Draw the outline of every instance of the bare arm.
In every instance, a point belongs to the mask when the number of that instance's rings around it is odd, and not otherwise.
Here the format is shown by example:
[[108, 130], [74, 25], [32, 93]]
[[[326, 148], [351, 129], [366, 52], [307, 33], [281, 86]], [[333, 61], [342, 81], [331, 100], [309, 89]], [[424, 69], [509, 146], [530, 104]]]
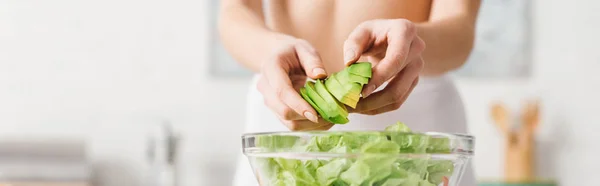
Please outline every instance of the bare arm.
[[428, 22], [421, 23], [417, 24], [418, 35], [424, 40], [427, 45], [427, 49], [423, 52], [423, 56], [425, 64], [423, 71], [424, 75], [439, 75], [458, 68], [464, 64], [470, 54], [474, 44], [475, 27], [475, 23], [480, 4], [480, 0], [434, 0], [432, 6], [430, 17]]
[[266, 52], [272, 52], [273, 44], [280, 34], [273, 32], [267, 28], [264, 21], [264, 17], [262, 13], [262, 0], [223, 0], [220, 9], [220, 13], [218, 25], [221, 40], [224, 46], [230, 53], [234, 59], [253, 71], [258, 72], [262, 61], [264, 61], [267, 55]]

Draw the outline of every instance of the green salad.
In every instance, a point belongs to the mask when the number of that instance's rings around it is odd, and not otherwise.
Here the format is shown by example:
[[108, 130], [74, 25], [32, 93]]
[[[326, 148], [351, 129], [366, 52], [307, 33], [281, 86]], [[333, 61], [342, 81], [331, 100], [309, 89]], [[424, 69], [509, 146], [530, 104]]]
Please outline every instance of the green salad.
[[350, 157], [318, 158], [309, 159], [303, 158], [264, 157], [253, 157], [255, 171], [262, 186], [397, 186], [436, 186], [452, 176], [454, 171], [454, 163], [449, 160], [437, 160], [431, 159], [426, 156], [404, 156], [399, 154], [450, 153], [450, 142], [448, 138], [441, 138], [413, 133], [404, 123], [397, 123], [386, 128], [384, 132], [346, 132], [315, 136], [307, 140], [296, 136], [272, 135], [259, 136], [255, 141], [255, 146], [266, 149], [270, 152], [286, 151], [314, 153], [324, 152], [328, 153], [357, 154], [357, 156]]

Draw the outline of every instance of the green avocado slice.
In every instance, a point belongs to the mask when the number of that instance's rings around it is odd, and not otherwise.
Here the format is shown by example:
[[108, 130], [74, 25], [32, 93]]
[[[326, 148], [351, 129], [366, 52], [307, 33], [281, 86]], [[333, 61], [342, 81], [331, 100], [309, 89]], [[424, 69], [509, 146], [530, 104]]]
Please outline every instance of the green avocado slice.
[[[314, 108], [323, 119], [329, 122], [333, 122], [329, 120], [329, 116], [327, 116], [327, 114], [324, 110], [324, 106], [322, 105], [318, 105], [316, 104], [317, 102], [322, 103], [324, 103], [324, 101], [317, 93], [312, 90], [310, 85], [308, 84], [310, 83], [314, 84], [313, 82], [307, 81], [306, 86], [301, 88], [300, 91], [301, 96]], [[310, 96], [312, 95], [317, 95], [315, 96]], [[314, 99], [315, 101], [312, 100]]]
[[371, 63], [367, 62], [360, 62], [356, 63], [351, 65], [352, 66], [347, 67], [347, 70], [352, 74], [368, 78], [371, 78], [372, 74], [372, 67]]
[[346, 92], [345, 96], [353, 99], [358, 100], [362, 91], [362, 85], [358, 83], [354, 83], [348, 80], [349, 79], [344, 79], [340, 78], [339, 74], [336, 74], [330, 78], [334, 79], [343, 87]]
[[330, 122], [332, 123], [339, 124], [345, 124], [349, 122], [349, 119], [346, 117], [341, 116], [343, 115], [338, 115], [338, 116], [330, 118], [329, 119], [334, 122]]
[[327, 79], [326, 84], [327, 89], [341, 102], [353, 108], [356, 108], [357, 103], [360, 97], [360, 94], [362, 90], [362, 85], [348, 81], [344, 81], [339, 79], [339, 75], [334, 73]]
[[308, 80], [305, 86], [308, 97], [312, 99], [319, 108], [323, 111], [322, 118], [331, 123], [335, 123], [336, 122], [330, 119], [339, 115], [339, 114], [333, 111], [334, 109], [323, 97], [319, 95], [315, 86], [315, 82], [309, 81]]
[[348, 114], [347, 110], [346, 110], [345, 106], [340, 103], [328, 92], [323, 83], [322, 80], [317, 80], [315, 84], [315, 88], [317, 93], [321, 96], [328, 105], [331, 110], [332, 111], [327, 113], [330, 119], [334, 121], [333, 123], [344, 124], [348, 122], [347, 118]]
[[348, 71], [348, 69], [344, 69], [344, 70], [338, 73], [337, 76], [338, 80], [340, 81], [343, 79], [347, 80], [347, 81], [355, 83], [359, 83], [361, 85], [367, 84], [369, 80], [369, 78], [353, 74]]
[[345, 88], [339, 82], [339, 81], [334, 78], [336, 75], [336, 73], [332, 73], [325, 81], [325, 86], [330, 93], [339, 101], [343, 103], [342, 101], [346, 92]]

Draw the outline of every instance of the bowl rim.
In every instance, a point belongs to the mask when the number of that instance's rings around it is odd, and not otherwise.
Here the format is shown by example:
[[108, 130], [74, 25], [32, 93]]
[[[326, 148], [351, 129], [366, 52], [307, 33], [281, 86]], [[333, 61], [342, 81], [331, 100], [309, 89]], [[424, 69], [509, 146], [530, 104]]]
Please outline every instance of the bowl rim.
[[[449, 139], [452, 141], [467, 144], [466, 148], [460, 148], [457, 152], [445, 153], [425, 153], [431, 155], [447, 155], [452, 154], [466, 156], [473, 156], [475, 149], [475, 136], [462, 133], [455, 133], [433, 132], [397, 132], [393, 131], [373, 130], [364, 130], [360, 131], [354, 130], [339, 130], [337, 131], [285, 131], [263, 132], [256, 132], [246, 133], [242, 134], [242, 141], [251, 138], [255, 138], [261, 136], [267, 136], [271, 135], [282, 136], [299, 136], [314, 135], [335, 134], [339, 134], [350, 133], [359, 134], [363, 133], [365, 134], [369, 133], [392, 134], [420, 135], [433, 136], [444, 137]], [[257, 155], [265, 152], [247, 152], [248, 148], [245, 144], [242, 144], [242, 150], [244, 154], [249, 155], [246, 153]], [[310, 154], [338, 154], [340, 153], [322, 152], [304, 152]], [[424, 154], [421, 153], [399, 153], [404, 155], [408, 155], [412, 154], [420, 156]], [[289, 152], [292, 153], [301, 153], [299, 152]]]
[[463, 140], [475, 141], [475, 136], [463, 133], [455, 133], [433, 132], [397, 132], [393, 131], [373, 130], [360, 130], [362, 131], [354, 130], [344, 130], [342, 131], [283, 131], [261, 132], [250, 132], [242, 134], [242, 138], [250, 137], [254, 136], [271, 135], [289, 135], [294, 136], [298, 135], [323, 134], [349, 133], [375, 133], [392, 134], [390, 133], [399, 134], [423, 135], [432, 136], [443, 136]]

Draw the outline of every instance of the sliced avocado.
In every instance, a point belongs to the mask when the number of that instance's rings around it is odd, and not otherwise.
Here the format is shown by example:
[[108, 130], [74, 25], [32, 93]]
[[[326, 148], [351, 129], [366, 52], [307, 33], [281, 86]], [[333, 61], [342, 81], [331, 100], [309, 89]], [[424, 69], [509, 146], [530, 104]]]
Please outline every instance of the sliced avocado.
[[342, 79], [346, 79], [351, 82], [358, 83], [362, 85], [367, 84], [369, 80], [369, 78], [353, 74], [348, 71], [348, 69], [344, 69], [344, 70], [340, 72], [337, 74], [337, 78], [341, 80]]
[[315, 89], [311, 89], [312, 86], [308, 84], [314, 84], [313, 82], [309, 81], [307, 81], [306, 86], [301, 88], [300, 91], [301, 96], [317, 111], [322, 118], [329, 122], [333, 122], [329, 120], [329, 117], [325, 111], [325, 109], [327, 106], [323, 99], [313, 90]]
[[329, 122], [334, 123], [336, 122], [330, 119], [333, 117], [335, 117], [339, 115], [339, 113], [335, 112], [336, 107], [334, 107], [326, 101], [323, 97], [319, 95], [315, 86], [315, 82], [309, 81], [305, 84], [305, 87], [307, 94], [310, 98], [314, 100], [315, 104], [319, 106], [321, 108], [320, 109], [325, 113], [321, 114], [322, 118]]
[[351, 65], [352, 66], [347, 67], [347, 70], [352, 74], [368, 78], [371, 78], [372, 74], [372, 67], [371, 63], [367, 62], [360, 62], [356, 63]]
[[334, 122], [330, 122], [332, 123], [341, 124], [345, 124], [349, 122], [348, 118], [346, 117], [344, 117], [340, 115], [338, 115], [338, 116], [330, 118], [328, 118]]
[[327, 89], [341, 102], [353, 108], [356, 108], [357, 103], [360, 97], [360, 94], [362, 89], [362, 85], [356, 83], [345, 81], [341, 81], [338, 79], [338, 75], [334, 73], [327, 79], [326, 84]]
[[353, 99], [358, 100], [362, 91], [362, 87], [364, 87], [358, 83], [354, 83], [349, 81], [348, 79], [344, 79], [340, 78], [339, 74], [334, 74], [336, 75], [332, 75], [331, 78], [337, 81], [342, 87], [346, 92], [345, 96]]
[[325, 80], [325, 86], [330, 93], [339, 101], [343, 100], [343, 98], [345, 95], [347, 91], [345, 89], [334, 77], [335, 77], [336, 73], [334, 73], [330, 75], [328, 79]]
[[[347, 110], [346, 110], [345, 106], [338, 102], [327, 90], [321, 80], [317, 80], [315, 84], [315, 87], [316, 91], [332, 109], [331, 112], [328, 112], [329, 118], [330, 119], [334, 121], [333, 123], [344, 124], [348, 122], [347, 118], [348, 114]], [[339, 115], [339, 117], [337, 116], [335, 115]]]
[[327, 102], [331, 104], [335, 103], [339, 108], [340, 106], [341, 114], [342, 116], [347, 117], [348, 115], [347, 109], [330, 94], [327, 90], [323, 82], [323, 80], [317, 80], [315, 83], [315, 89], [323, 99]]

